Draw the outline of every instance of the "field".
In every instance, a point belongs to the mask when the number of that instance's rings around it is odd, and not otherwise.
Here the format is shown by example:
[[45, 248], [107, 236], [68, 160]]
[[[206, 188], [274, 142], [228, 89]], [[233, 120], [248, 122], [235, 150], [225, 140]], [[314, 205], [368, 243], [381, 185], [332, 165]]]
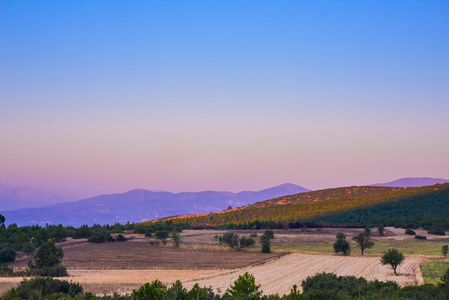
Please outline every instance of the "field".
[[[354, 244], [351, 256], [346, 257], [333, 254], [332, 244], [337, 232], [344, 232], [349, 241], [364, 229], [345, 229], [325, 228], [317, 229], [274, 230], [276, 236], [272, 244], [273, 254], [262, 254], [258, 243], [254, 249], [237, 252], [218, 245], [213, 235], [225, 233], [225, 231], [205, 230], [196, 231], [187, 230], [182, 233], [183, 242], [180, 249], [174, 249], [170, 243], [166, 246], [155, 246], [148, 243], [155, 240], [136, 234], [124, 234], [129, 240], [121, 243], [92, 244], [83, 239], [77, 240], [68, 239], [66, 242], [58, 244], [64, 249], [65, 256], [62, 263], [68, 268], [70, 280], [81, 283], [87, 291], [97, 294], [111, 293], [115, 291], [127, 293], [147, 282], [158, 279], [169, 285], [179, 278], [188, 289], [197, 283], [201, 286], [210, 286], [223, 292], [230, 286], [237, 277], [247, 271], [255, 275], [257, 283], [263, 284], [261, 288], [265, 294], [277, 293], [281, 294], [288, 293], [294, 284], [299, 286], [302, 280], [319, 272], [332, 272], [338, 275], [352, 275], [370, 280], [395, 281], [402, 285], [424, 284], [419, 265], [429, 259], [441, 258], [441, 245], [449, 243], [448, 237], [429, 236], [427, 241], [416, 240], [413, 236], [405, 235], [403, 229], [388, 228], [382, 237], [373, 229], [375, 247], [367, 251], [367, 255], [362, 256]], [[394, 246], [406, 254], [406, 261], [398, 269], [399, 276], [394, 276], [393, 271], [379, 262], [379, 258], [383, 251]], [[0, 293], [4, 293], [7, 289], [18, 284], [21, 278], [0, 278]], [[9, 266], [18, 269], [25, 268], [30, 257], [23, 256]], [[248, 235], [252, 232], [262, 235], [263, 231], [236, 231], [240, 234]], [[425, 235], [424, 231], [417, 234]]]

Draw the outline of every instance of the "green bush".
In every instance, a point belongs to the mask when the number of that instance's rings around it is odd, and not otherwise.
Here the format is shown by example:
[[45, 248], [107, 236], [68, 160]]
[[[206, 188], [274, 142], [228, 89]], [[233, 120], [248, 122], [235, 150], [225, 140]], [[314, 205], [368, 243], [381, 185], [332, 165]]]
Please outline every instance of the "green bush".
[[425, 240], [428, 238], [425, 236], [417, 235], [416, 234], [415, 239], [420, 239]]
[[20, 250], [26, 253], [30, 253], [34, 251], [35, 250], [35, 246], [31, 243], [26, 243], [22, 245], [22, 250]]
[[14, 262], [12, 261], [14, 261], [16, 257], [16, 253], [12, 246], [8, 245], [5, 245], [0, 247], [0, 263]]
[[122, 234], [119, 234], [116, 239], [117, 242], [124, 242], [126, 240]]
[[405, 234], [410, 235], [416, 235], [416, 232], [410, 228], [409, 228], [405, 230]]
[[36, 277], [37, 278], [26, 280], [28, 279], [24, 279], [15, 290], [13, 287], [8, 293], [3, 296], [3, 300], [28, 299], [67, 299], [67, 296], [73, 298], [82, 294], [83, 290], [82, 286], [78, 283], [74, 283], [66, 281], [63, 281], [47, 277], [48, 278]]

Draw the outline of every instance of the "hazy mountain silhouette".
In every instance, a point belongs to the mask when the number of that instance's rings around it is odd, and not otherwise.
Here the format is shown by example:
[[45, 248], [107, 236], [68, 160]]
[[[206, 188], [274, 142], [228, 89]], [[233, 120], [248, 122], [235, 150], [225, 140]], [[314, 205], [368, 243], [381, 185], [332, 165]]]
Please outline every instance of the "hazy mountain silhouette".
[[397, 187], [419, 187], [449, 182], [449, 180], [445, 179], [438, 178], [420, 177], [421, 178], [413, 177], [410, 177], [406, 178], [402, 178], [391, 182], [383, 183], [372, 184], [369, 186], [376, 186]]
[[20, 226], [38, 224], [45, 225], [46, 223], [79, 226], [86, 224], [91, 225], [95, 223], [100, 224], [108, 224], [132, 222], [137, 222], [175, 215], [184, 214], [194, 214], [214, 212], [225, 210], [230, 205], [234, 207], [250, 204], [260, 201], [287, 195], [311, 191], [300, 186], [292, 184], [285, 184], [256, 192], [248, 191], [236, 193], [211, 191], [178, 193], [162, 192], [154, 192], [142, 189], [136, 189], [123, 193], [107, 195], [102, 195], [82, 200], [62, 203], [36, 208], [27, 208], [8, 211], [1, 209], [1, 214], [5, 216], [8, 224], [16, 223]]
[[50, 192], [46, 190], [32, 187], [15, 186], [0, 184], [0, 211], [8, 210], [12, 210], [21, 208], [38, 207], [63, 202], [70, 200], [76, 200], [72, 198], [67, 199], [67, 196], [54, 193]]

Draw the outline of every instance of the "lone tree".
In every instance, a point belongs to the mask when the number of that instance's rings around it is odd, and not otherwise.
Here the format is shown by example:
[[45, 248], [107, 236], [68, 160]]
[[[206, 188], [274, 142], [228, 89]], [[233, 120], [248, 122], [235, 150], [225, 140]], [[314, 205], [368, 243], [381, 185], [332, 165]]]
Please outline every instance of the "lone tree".
[[446, 259], [448, 253], [449, 247], [448, 245], [443, 245], [442, 248], [442, 253]]
[[216, 236], [216, 238], [220, 244], [221, 245], [226, 245], [233, 249], [237, 251], [239, 251], [243, 248], [254, 246], [255, 242], [254, 239], [243, 236], [241, 237], [237, 234], [233, 232], [227, 232], [220, 236]]
[[395, 275], [397, 275], [396, 269], [404, 260], [405, 258], [402, 252], [400, 252], [395, 248], [391, 248], [393, 249], [390, 249], [383, 255], [381, 259], [381, 263], [384, 265], [390, 265], [393, 270]]
[[351, 250], [350, 243], [346, 240], [346, 236], [342, 233], [339, 233], [335, 236], [337, 237], [337, 241], [333, 244], [334, 251], [335, 253], [339, 253], [342, 252], [345, 256], [350, 254]]
[[162, 240], [160, 241], [164, 244], [162, 245], [166, 245], [168, 241], [167, 240], [170, 234], [170, 232], [166, 230], [159, 230], [155, 232], [155, 235], [157, 239]]
[[353, 238], [353, 239], [361, 250], [361, 255], [364, 255], [364, 250], [367, 249], [368, 249], [374, 246], [374, 244], [371, 240], [371, 229], [367, 227], [363, 230], [365, 231], [354, 237]]
[[182, 240], [180, 234], [178, 232], [174, 231], [171, 233], [171, 237], [174, 243], [175, 248], [179, 248], [180, 244]]
[[260, 237], [260, 242], [262, 245], [262, 253], [270, 253], [271, 251], [271, 239], [274, 238], [274, 234], [273, 231], [266, 230], [264, 234]]
[[234, 286], [232, 286], [227, 290], [233, 297], [241, 299], [258, 299], [262, 293], [259, 289], [261, 285], [255, 285], [255, 279], [254, 275], [250, 274], [247, 272], [242, 275], [240, 275], [238, 279], [234, 282]]

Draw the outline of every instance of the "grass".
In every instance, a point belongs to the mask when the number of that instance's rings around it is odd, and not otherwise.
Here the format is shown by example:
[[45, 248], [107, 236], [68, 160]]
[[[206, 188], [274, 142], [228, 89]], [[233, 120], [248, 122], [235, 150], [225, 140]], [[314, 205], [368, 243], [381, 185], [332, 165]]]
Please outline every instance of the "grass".
[[408, 255], [440, 256], [442, 256], [442, 246], [449, 243], [447, 240], [438, 241], [434, 241], [411, 239], [400, 240], [390, 239], [374, 239], [374, 247], [366, 250], [366, 254], [381, 254], [385, 253], [388, 249], [392, 248], [396, 248], [407, 256]]
[[[380, 238], [382, 239], [373, 239], [374, 245], [371, 249], [366, 249], [364, 254], [371, 255], [383, 255], [388, 249], [395, 248], [404, 253], [405, 256], [410, 255], [417, 255], [442, 257], [442, 246], [449, 243], [447, 240], [432, 241], [411, 239], [400, 240]], [[272, 244], [272, 251], [285, 251], [303, 253], [310, 253], [325, 254], [334, 253], [333, 248], [333, 244], [336, 240], [330, 240], [329, 243], [292, 243]], [[351, 244], [352, 254], [360, 254], [360, 250], [354, 242], [350, 241]]]
[[334, 253], [332, 244], [318, 243], [287, 243], [283, 244], [272, 244], [270, 249], [274, 252], [282, 252], [286, 251], [290, 252], [309, 253], [314, 253], [325, 254]]
[[426, 283], [436, 284], [440, 281], [439, 280], [443, 275], [449, 268], [449, 260], [436, 260], [432, 261], [424, 262], [420, 265], [423, 275], [424, 281]]

